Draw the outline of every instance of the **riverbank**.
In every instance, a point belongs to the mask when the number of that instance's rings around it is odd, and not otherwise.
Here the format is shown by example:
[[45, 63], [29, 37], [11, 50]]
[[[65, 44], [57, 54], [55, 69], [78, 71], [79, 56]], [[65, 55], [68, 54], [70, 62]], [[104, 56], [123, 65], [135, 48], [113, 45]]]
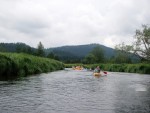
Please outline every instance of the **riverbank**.
[[88, 65], [80, 64], [65, 64], [66, 69], [67, 68], [72, 68], [70, 67], [79, 65], [85, 67], [83, 68], [93, 69], [98, 66], [100, 66], [102, 70], [113, 72], [122, 72], [135, 73], [146, 74], [150, 74], [150, 64], [145, 64], [142, 63], [138, 64], [86, 64]]
[[20, 77], [24, 77], [29, 75], [43, 73], [59, 70], [64, 69], [64, 65], [63, 63], [52, 59], [39, 57], [22, 53], [1, 53], [0, 51], [0, 80], [6, 80]]

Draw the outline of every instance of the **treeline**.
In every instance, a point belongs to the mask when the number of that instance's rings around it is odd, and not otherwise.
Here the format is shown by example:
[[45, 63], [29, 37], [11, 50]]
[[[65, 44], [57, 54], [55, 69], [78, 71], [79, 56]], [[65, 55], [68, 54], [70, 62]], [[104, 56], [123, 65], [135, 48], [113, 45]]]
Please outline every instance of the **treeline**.
[[22, 53], [20, 52], [31, 54], [35, 54], [36, 50], [36, 49], [29, 46], [23, 43], [0, 43], [0, 52], [13, 52]]
[[46, 51], [45, 50], [44, 46], [40, 41], [39, 44], [38, 43], [37, 48], [33, 48], [25, 44], [21, 43], [4, 43], [0, 43], [0, 51], [3, 52], [7, 52], [24, 53], [30, 54], [36, 56], [37, 56], [59, 60], [65, 63], [80, 63], [87, 64], [104, 63], [115, 63], [119, 64], [124, 63], [140, 63], [141, 61], [148, 62], [144, 60], [142, 60], [137, 56], [132, 53], [121, 51], [116, 49], [115, 51], [114, 49], [114, 55], [110, 57], [111, 56], [106, 55], [106, 52], [109, 52], [107, 51], [105, 51], [102, 47], [98, 45], [96, 46], [85, 56], [80, 57], [76, 55], [75, 57], [75, 55], [68, 52], [57, 50], [49, 51], [49, 53]]
[[135, 73], [146, 74], [150, 74], [150, 65], [148, 64], [141, 63], [139, 64], [65, 64], [65, 67], [68, 68], [72, 68], [74, 66], [79, 66], [79, 65], [87, 69], [91, 69], [93, 70], [96, 68], [94, 67], [100, 66], [101, 70], [113, 72], [122, 72]]
[[59, 60], [58, 56], [56, 56], [53, 52], [47, 53], [46, 54], [44, 46], [40, 41], [37, 45], [37, 48], [34, 48], [27, 45], [23, 43], [0, 43], [0, 52], [5, 52], [20, 53], [25, 53], [36, 56], [45, 57], [57, 60]]
[[46, 58], [35, 56], [23, 53], [0, 53], [0, 80], [5, 80], [23, 77], [28, 75], [41, 73], [53, 71], [62, 69], [64, 68], [64, 64], [61, 62], [54, 60]]
[[86, 56], [85, 57], [82, 61], [83, 64], [89, 64], [104, 63], [110, 63], [115, 64], [130, 63], [139, 63], [142, 61], [139, 59], [140, 58], [131, 53], [127, 53], [120, 51], [115, 50], [115, 54], [116, 53], [114, 56], [110, 57], [111, 58], [105, 56], [105, 51], [100, 47], [98, 46], [96, 47]]

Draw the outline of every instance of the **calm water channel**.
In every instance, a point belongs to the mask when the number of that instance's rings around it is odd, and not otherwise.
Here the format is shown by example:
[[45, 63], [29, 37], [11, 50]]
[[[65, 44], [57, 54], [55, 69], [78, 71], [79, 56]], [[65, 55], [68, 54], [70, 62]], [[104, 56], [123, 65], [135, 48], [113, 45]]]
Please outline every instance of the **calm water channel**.
[[150, 113], [150, 75], [131, 74], [127, 73], [121, 73], [109, 72], [108, 76], [104, 76], [99, 78], [92, 76], [92, 72], [88, 71], [77, 71], [69, 69], [65, 69], [65, 70], [38, 75], [25, 78], [19, 81], [12, 81], [6, 82], [0, 81], [0, 113]]

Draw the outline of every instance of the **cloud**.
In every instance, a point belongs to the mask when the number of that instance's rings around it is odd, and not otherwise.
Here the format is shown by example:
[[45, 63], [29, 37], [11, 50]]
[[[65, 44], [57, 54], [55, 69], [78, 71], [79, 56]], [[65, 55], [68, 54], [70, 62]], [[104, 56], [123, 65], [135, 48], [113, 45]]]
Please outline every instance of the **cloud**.
[[124, 1], [120, 0], [104, 0], [106, 1], [98, 0], [12, 0], [0, 0], [0, 42], [23, 42], [32, 46], [35, 48], [40, 40], [43, 43], [45, 47], [53, 47], [65, 45], [75, 45], [93, 43], [99, 43], [110, 47], [114, 47], [115, 45], [124, 41], [128, 43], [133, 42], [133, 37], [135, 30], [140, 28], [142, 24], [149, 24], [150, 16], [149, 8], [150, 0], [128, 0]]

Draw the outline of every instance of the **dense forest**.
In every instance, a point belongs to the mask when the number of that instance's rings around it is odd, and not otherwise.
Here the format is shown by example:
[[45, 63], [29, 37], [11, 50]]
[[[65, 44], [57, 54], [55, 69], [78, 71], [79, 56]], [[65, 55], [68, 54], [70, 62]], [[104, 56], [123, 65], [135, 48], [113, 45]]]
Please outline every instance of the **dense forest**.
[[[39, 44], [38, 43], [37, 48], [30, 47], [30, 46], [23, 43], [0, 43], [0, 51], [3, 52], [9, 52], [24, 53], [31, 54], [37, 56], [41, 56], [50, 58], [54, 59], [59, 60], [65, 63], [83, 63], [87, 64], [100, 63], [118, 63], [139, 62], [139, 61], [138, 57], [137, 57], [132, 54], [128, 53], [129, 58], [128, 58], [119, 57], [123, 59], [119, 59], [118, 54], [118, 53], [115, 49], [104, 46], [105, 45], [95, 44], [80, 45], [72, 46], [64, 46], [60, 47], [52, 48], [45, 49], [43, 44], [40, 41]], [[104, 57], [102, 58], [96, 55], [100, 55]], [[99, 57], [99, 59], [93, 60], [96, 58], [94, 57]], [[128, 59], [128, 61], [126, 60]]]

